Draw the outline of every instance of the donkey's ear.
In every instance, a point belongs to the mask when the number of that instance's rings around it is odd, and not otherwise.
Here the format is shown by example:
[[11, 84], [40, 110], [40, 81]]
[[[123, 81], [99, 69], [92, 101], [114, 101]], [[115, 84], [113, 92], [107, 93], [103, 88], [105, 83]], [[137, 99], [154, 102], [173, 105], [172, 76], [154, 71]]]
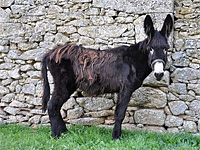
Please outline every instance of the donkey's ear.
[[170, 14], [168, 14], [165, 20], [162, 28], [160, 32], [161, 34], [167, 38], [168, 38], [172, 30], [173, 26], [173, 22], [172, 18]]
[[144, 21], [144, 29], [146, 34], [150, 39], [153, 35], [154, 31], [153, 23], [151, 17], [148, 15], [147, 15]]

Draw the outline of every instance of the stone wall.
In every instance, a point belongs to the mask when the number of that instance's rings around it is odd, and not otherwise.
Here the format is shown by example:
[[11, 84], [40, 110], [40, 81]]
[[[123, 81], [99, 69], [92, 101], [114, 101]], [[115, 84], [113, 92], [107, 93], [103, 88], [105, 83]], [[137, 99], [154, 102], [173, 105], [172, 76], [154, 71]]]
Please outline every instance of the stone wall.
[[168, 102], [168, 109], [172, 111], [168, 115], [168, 119], [171, 120], [175, 119], [182, 120], [178, 128], [180, 130], [178, 131], [199, 132], [200, 130], [200, 97], [199, 92], [200, 88], [200, 69], [199, 71], [200, 65], [200, 31], [200, 0], [176, 0], [175, 3], [175, 15], [176, 19], [175, 23], [174, 40], [174, 48], [172, 56], [172, 66], [170, 67], [171, 77], [171, 83], [169, 87]]
[[[158, 82], [153, 78], [151, 73], [145, 80], [142, 87], [135, 91], [132, 96], [123, 124], [123, 128], [132, 129], [144, 129], [163, 132], [167, 131], [172, 132], [178, 132], [185, 131], [195, 133], [200, 132], [200, 60], [200, 0], [162, 0], [139, 1], [125, 0], [116, 1], [112, 0], [15, 0], [0, 0], [0, 100], [0, 123], [16, 123], [32, 125], [35, 124], [49, 124], [47, 113], [43, 114], [41, 108], [42, 83], [40, 80], [40, 63], [42, 55], [57, 45], [71, 42], [83, 45], [87, 47], [98, 48], [102, 49], [115, 47], [121, 45], [128, 45], [133, 44], [146, 38], [143, 31], [143, 21], [146, 14], [150, 14], [154, 21], [156, 28], [161, 29], [164, 19], [168, 13], [175, 16], [175, 29], [169, 40], [171, 47], [169, 51], [169, 60], [163, 81]], [[117, 94], [108, 94], [97, 97], [89, 97], [81, 91], [77, 91], [71, 97], [63, 106], [61, 112], [67, 124], [81, 124], [88, 125], [92, 124], [104, 126], [112, 126], [114, 122], [114, 112]], [[53, 91], [53, 81], [49, 74], [51, 89]]]

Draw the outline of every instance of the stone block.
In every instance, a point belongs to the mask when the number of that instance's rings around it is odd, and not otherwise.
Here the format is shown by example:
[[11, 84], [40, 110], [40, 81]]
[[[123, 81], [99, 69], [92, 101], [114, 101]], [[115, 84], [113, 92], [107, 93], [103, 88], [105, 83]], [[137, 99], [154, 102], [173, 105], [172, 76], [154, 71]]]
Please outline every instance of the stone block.
[[34, 8], [29, 10], [27, 14], [30, 16], [40, 16], [45, 15], [46, 11], [46, 10], [45, 6], [38, 6]]
[[40, 48], [36, 49], [30, 50], [23, 52], [25, 53], [22, 53], [20, 57], [17, 58], [19, 59], [26, 60], [30, 60], [41, 61], [41, 60], [43, 56], [48, 50], [48, 49], [43, 48]]
[[171, 111], [173, 115], [178, 115], [186, 113], [185, 112], [188, 108], [188, 106], [184, 103], [186, 102], [180, 101], [171, 101], [173, 102], [169, 102], [168, 104]]
[[5, 107], [4, 110], [6, 112], [9, 114], [14, 115], [18, 114], [20, 111], [20, 109], [11, 107]]
[[82, 116], [84, 112], [83, 109], [84, 108], [78, 107], [67, 111], [67, 119], [76, 119]]
[[79, 20], [74, 20], [69, 22], [67, 25], [73, 25], [75, 27], [85, 27], [89, 26], [91, 21], [88, 19], [77, 19]]
[[153, 73], [153, 72], [148, 76], [147, 76], [143, 82], [144, 87], [145, 86], [156, 87], [168, 87], [169, 83], [169, 73], [170, 72], [166, 71], [165, 70], [163, 78], [159, 81], [157, 81]]
[[4, 70], [0, 70], [0, 79], [6, 79], [8, 76], [8, 71]]
[[195, 97], [190, 95], [179, 95], [179, 99], [185, 101], [191, 101], [195, 99]]
[[98, 125], [104, 123], [104, 118], [78, 118], [80, 119], [75, 119], [67, 121], [68, 123], [76, 125], [80, 124], [83, 125]]
[[47, 13], [51, 15], [58, 14], [63, 12], [63, 8], [57, 5], [50, 5], [50, 7], [48, 9]]
[[9, 86], [8, 86], [10, 91], [13, 92], [15, 91], [17, 85], [19, 85], [19, 84], [18, 80], [13, 81]]
[[[0, 52], [7, 53], [9, 51], [9, 47], [7, 46], [1, 46], [4, 44], [1, 45], [0, 46]], [[0, 43], [1, 44], [1, 42], [4, 43], [0, 40]]]
[[15, 100], [14, 100], [8, 105], [12, 107], [23, 108], [28, 107], [28, 104]]
[[166, 106], [167, 102], [167, 98], [165, 93], [158, 89], [156, 89], [148, 87], [141, 87], [134, 92], [133, 93], [131, 97], [131, 99], [129, 103], [129, 106], [142, 106], [152, 108], [164, 108]]
[[193, 111], [197, 114], [200, 114], [200, 101], [199, 100], [195, 100], [191, 102], [189, 106], [189, 109]]
[[33, 124], [38, 124], [40, 122], [41, 116], [42, 115], [35, 115], [29, 119], [29, 122]]
[[87, 45], [91, 45], [94, 44], [94, 40], [92, 38], [86, 37], [81, 36], [79, 40], [79, 44]]
[[182, 125], [183, 123], [183, 118], [181, 118], [176, 116], [168, 115], [165, 121], [165, 126], [170, 127], [177, 127]]
[[192, 39], [193, 40], [186, 40], [185, 43], [185, 47], [184, 45], [185, 49], [191, 48], [189, 49], [194, 48], [198, 47], [197, 46], [197, 41]]
[[73, 109], [75, 105], [76, 107], [77, 104], [74, 98], [72, 96], [71, 98], [67, 100], [68, 101], [64, 103], [62, 107], [63, 110]]
[[32, 33], [30, 37], [28, 37], [30, 42], [34, 43], [35, 42], [39, 42], [43, 41], [43, 37], [40, 32], [35, 32], [33, 33]]
[[94, 98], [88, 97], [83, 97], [81, 98], [77, 98], [76, 100], [81, 107], [83, 107], [88, 110], [92, 111], [96, 111], [109, 109], [114, 106], [113, 100], [112, 99], [108, 99], [99, 97], [92, 97]]
[[9, 93], [9, 89], [3, 86], [0, 86], [0, 95], [3, 96]]
[[7, 107], [9, 105], [6, 103], [0, 102], [0, 107]]
[[[30, 83], [34, 83], [33, 80], [35, 79], [39, 79], [41, 76], [41, 72], [39, 71], [27, 71], [26, 74], [32, 79]], [[29, 83], [29, 82], [28, 81], [28, 83]]]
[[123, 24], [117, 24], [119, 25], [112, 24], [114, 25], [109, 25], [97, 26], [93, 26], [81, 27], [78, 29], [78, 33], [81, 35], [86, 36], [88, 36], [92, 38], [100, 38], [104, 39], [120, 37], [127, 29], [127, 25]]
[[165, 119], [166, 119], [166, 115], [165, 115], [163, 110], [146, 109], [145, 109], [139, 109], [141, 110], [137, 110], [134, 115], [135, 124], [136, 123], [143, 124], [152, 125], [156, 125], [160, 126], [164, 125]]
[[170, 133], [178, 133], [179, 132], [178, 128], [174, 127], [170, 128], [167, 128], [167, 131]]
[[[0, 20], [1, 24], [3, 22], [8, 22], [10, 18], [10, 16], [9, 18], [10, 13], [0, 7]], [[0, 2], [1, 3], [1, 0]], [[2, 4], [0, 4], [0, 5], [1, 5]]]
[[171, 112], [168, 106], [167, 105], [164, 109], [164, 111], [167, 115], [171, 115]]
[[0, 124], [3, 124], [4, 122], [3, 118], [0, 118]]
[[22, 24], [20, 23], [0, 23], [0, 33], [1, 37], [7, 37], [15, 35], [19, 36], [24, 34], [24, 32], [22, 28]]
[[70, 25], [71, 26], [61, 26], [57, 28], [58, 32], [60, 33], [71, 34], [77, 32], [77, 30], [74, 26]]
[[15, 0], [0, 0], [0, 7], [9, 7], [14, 1]]
[[91, 112], [85, 113], [84, 115], [88, 117], [92, 117], [97, 118], [102, 117], [113, 116], [114, 115], [114, 111], [112, 110], [101, 110], [103, 111]]
[[39, 46], [42, 48], [51, 50], [52, 49], [56, 46], [54, 42], [47, 41], [43, 41], [41, 42], [40, 42]]
[[113, 18], [108, 16], [92, 16], [91, 19], [92, 24], [96, 26], [98, 26], [106, 24], [111, 24], [115, 22]]
[[182, 83], [172, 83], [169, 87], [169, 91], [173, 93], [182, 94], [187, 94], [187, 91], [186, 84]]
[[16, 79], [20, 79], [21, 75], [19, 73], [19, 68], [15, 68], [15, 69], [10, 70], [8, 73], [11, 78]]
[[174, 61], [173, 64], [174, 66], [179, 67], [188, 67], [190, 62], [188, 59], [184, 58], [180, 58], [180, 59]]
[[125, 130], [134, 131], [139, 130], [138, 126], [137, 128], [136, 125], [132, 124], [122, 124], [122, 129]]
[[17, 123], [18, 121], [16, 116], [8, 116], [8, 119], [5, 120], [4, 123]]
[[46, 124], [50, 122], [49, 117], [50, 116], [42, 116], [41, 119], [41, 124]]
[[184, 115], [182, 116], [184, 120], [189, 121], [197, 122], [198, 121], [197, 117], [187, 116], [188, 115]]
[[18, 50], [9, 50], [7, 57], [11, 59], [15, 59], [13, 60], [18, 59], [19, 59], [19, 57], [21, 54], [22, 53]]
[[35, 97], [31, 96], [27, 96], [26, 98], [26, 102], [29, 104], [36, 106], [41, 106], [42, 104], [42, 98]]
[[35, 30], [36, 33], [41, 33], [43, 36], [45, 33], [45, 32], [49, 31], [53, 33], [56, 33], [56, 24], [52, 23], [52, 21], [47, 19], [41, 21], [39, 21], [36, 23]]
[[55, 36], [55, 42], [57, 45], [61, 45], [65, 44], [71, 40], [68, 38], [68, 37], [61, 33], [57, 33]]
[[114, 120], [110, 120], [106, 119], [104, 123], [104, 124], [109, 125], [114, 124], [116, 122]]
[[22, 115], [18, 115], [17, 118], [17, 119], [20, 123], [23, 122], [28, 122], [29, 118], [29, 116], [27, 116], [23, 117]]
[[20, 71], [21, 71], [25, 72], [33, 69], [33, 66], [28, 64], [27, 64], [25, 65], [24, 65], [20, 67]]
[[[92, 16], [95, 15], [99, 15], [100, 11], [100, 9], [98, 8], [94, 8], [90, 7], [92, 8], [87, 9], [85, 13], [88, 15]], [[112, 15], [113, 13], [111, 11], [110, 13], [106, 13]], [[109, 16], [108, 14], [107, 16]]]
[[191, 121], [184, 121], [183, 124], [184, 131], [187, 132], [196, 133], [197, 131], [197, 126], [195, 122]]
[[168, 93], [170, 94], [167, 94], [167, 100], [170, 101], [174, 101], [179, 100], [179, 98], [173, 94], [172, 93]]
[[19, 4], [18, 6], [18, 4], [14, 5], [16, 4], [10, 6], [12, 14], [12, 17], [17, 18], [18, 18], [22, 15], [28, 14], [26, 13], [29, 11], [30, 7], [30, 5], [23, 5]]
[[35, 93], [35, 85], [33, 84], [25, 84], [22, 88], [22, 92], [26, 94], [34, 95]]
[[0, 115], [5, 116], [6, 116], [6, 114], [2, 108], [0, 108]]
[[200, 84], [188, 84], [188, 89], [194, 91], [196, 93], [194, 94], [200, 95]]
[[172, 77], [173, 82], [182, 82], [187, 83], [192, 80], [200, 79], [200, 70], [193, 69], [188, 67], [184, 67], [186, 68], [177, 68], [171, 75], [171, 79]]
[[8, 93], [10, 94], [6, 94], [3, 98], [2, 96], [1, 102], [4, 102], [9, 103], [15, 98], [15, 94], [13, 93]]
[[43, 114], [42, 109], [31, 109], [30, 112], [32, 114], [39, 115], [43, 115], [44, 113]]
[[163, 127], [153, 126], [145, 126], [143, 129], [149, 132], [154, 132], [161, 133], [165, 133], [166, 131], [167, 130]]

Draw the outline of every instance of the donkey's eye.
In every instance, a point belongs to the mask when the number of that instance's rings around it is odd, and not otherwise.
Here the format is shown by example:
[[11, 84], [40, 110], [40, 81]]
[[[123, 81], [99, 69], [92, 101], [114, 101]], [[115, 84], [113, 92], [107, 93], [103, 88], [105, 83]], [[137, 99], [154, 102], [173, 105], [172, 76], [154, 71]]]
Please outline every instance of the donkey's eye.
[[153, 55], [154, 51], [154, 49], [152, 47], [150, 50], [150, 54]]
[[166, 54], [167, 53], [167, 49], [163, 49], [163, 52]]

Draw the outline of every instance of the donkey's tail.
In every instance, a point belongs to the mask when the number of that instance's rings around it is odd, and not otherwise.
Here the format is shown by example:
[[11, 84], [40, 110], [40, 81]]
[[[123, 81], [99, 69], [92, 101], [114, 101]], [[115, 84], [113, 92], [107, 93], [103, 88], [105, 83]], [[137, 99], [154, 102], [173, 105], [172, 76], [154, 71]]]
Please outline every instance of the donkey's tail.
[[48, 79], [47, 74], [47, 59], [48, 55], [45, 55], [41, 63], [42, 67], [41, 72], [41, 76], [43, 80], [43, 89], [42, 104], [42, 111], [45, 112], [47, 108], [47, 104], [50, 98], [50, 88]]

